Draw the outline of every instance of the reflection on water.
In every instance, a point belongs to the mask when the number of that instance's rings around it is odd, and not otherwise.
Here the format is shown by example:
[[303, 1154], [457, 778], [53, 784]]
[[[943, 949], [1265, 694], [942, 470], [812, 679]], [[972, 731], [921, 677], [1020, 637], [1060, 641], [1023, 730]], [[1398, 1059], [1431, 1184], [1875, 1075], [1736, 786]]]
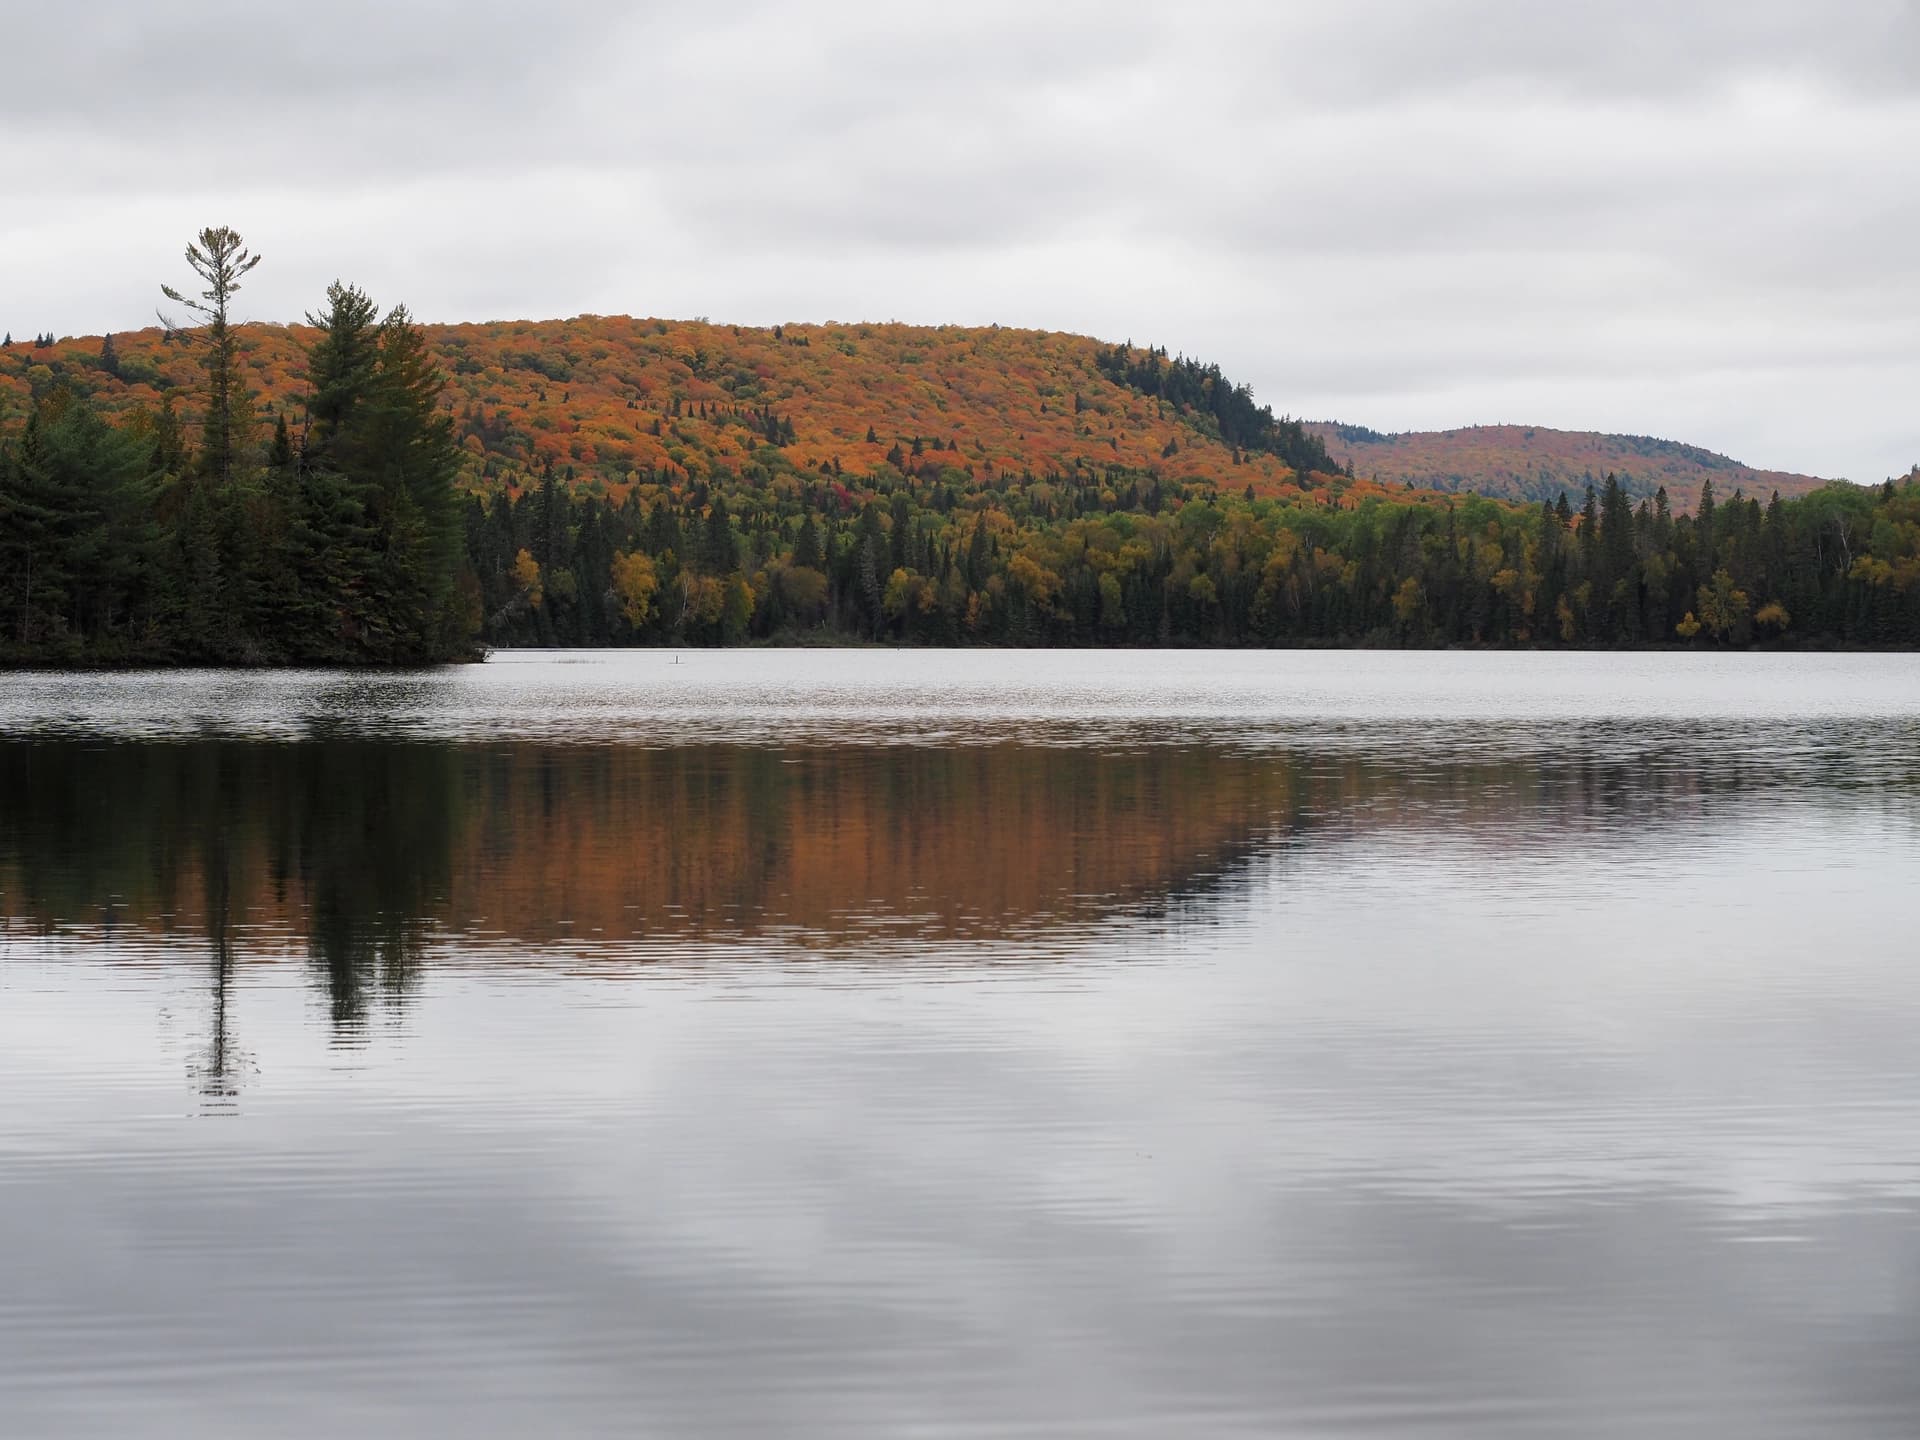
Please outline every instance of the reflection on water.
[[1894, 1435], [1918, 1429], [1920, 1006], [1909, 893], [1920, 864], [1920, 667], [1903, 657], [907, 655], [535, 656], [423, 676], [10, 677], [0, 693], [0, 1325], [0, 1411], [14, 1434], [940, 1433]]

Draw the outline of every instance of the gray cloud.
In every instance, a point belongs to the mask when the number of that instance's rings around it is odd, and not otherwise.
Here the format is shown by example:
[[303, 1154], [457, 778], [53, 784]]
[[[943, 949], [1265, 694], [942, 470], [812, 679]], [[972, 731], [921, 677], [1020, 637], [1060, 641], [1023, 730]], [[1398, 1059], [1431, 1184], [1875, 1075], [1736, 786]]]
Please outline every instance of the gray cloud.
[[1311, 15], [1303, 29], [1361, 64], [1347, 76], [1360, 94], [1402, 91], [1454, 92], [1495, 84], [1521, 91], [1599, 97], [1691, 97], [1746, 77], [1793, 77], [1845, 91], [1872, 89], [1913, 94], [1920, 57], [1920, 12], [1910, 0], [1837, 0], [1817, 7], [1791, 0], [1675, 4], [1668, 0], [1581, 0], [1557, 5], [1526, 5], [1504, 0], [1360, 0], [1350, 6], [1289, 6], [1290, 16]]
[[1911, 238], [1920, 222], [1920, 7], [1910, 1], [1525, 4], [1515, 0], [1367, 0], [1175, 9], [1148, 4], [739, 6], [447, 3], [246, 6], [218, 0], [160, 10], [126, 1], [10, 19], [17, 70], [0, 96], [0, 164], [27, 200], [0, 217], [0, 327], [72, 333], [140, 324], [190, 230], [213, 219], [236, 224], [269, 256], [248, 298], [263, 319], [297, 315], [340, 273], [433, 319], [608, 313], [705, 314], [745, 321], [870, 318], [1026, 324], [1156, 342], [1215, 358], [1281, 409], [1398, 428], [1506, 421], [1666, 433], [1769, 466], [1876, 479], [1920, 460], [1920, 362], [1910, 340], [1920, 284]]

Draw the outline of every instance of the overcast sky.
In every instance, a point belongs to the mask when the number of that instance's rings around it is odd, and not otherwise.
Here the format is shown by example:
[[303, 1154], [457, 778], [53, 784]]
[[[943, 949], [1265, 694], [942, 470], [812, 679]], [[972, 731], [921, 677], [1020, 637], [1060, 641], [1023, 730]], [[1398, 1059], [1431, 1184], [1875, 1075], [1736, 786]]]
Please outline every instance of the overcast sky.
[[1707, 445], [1757, 465], [1878, 480], [1920, 459], [1920, 0], [1249, 0], [1248, 4], [978, 3], [648, 4], [598, 0], [95, 1], [85, 7], [0, 1], [8, 47], [0, 103], [0, 328], [73, 334], [148, 324], [161, 280], [184, 282], [183, 243], [203, 223], [232, 223], [266, 256], [243, 300], [253, 319], [294, 318], [338, 275], [435, 321], [619, 313], [755, 322], [838, 319], [997, 322], [1151, 341], [1217, 361], [1282, 411], [1403, 430], [1506, 421], [1650, 433]]

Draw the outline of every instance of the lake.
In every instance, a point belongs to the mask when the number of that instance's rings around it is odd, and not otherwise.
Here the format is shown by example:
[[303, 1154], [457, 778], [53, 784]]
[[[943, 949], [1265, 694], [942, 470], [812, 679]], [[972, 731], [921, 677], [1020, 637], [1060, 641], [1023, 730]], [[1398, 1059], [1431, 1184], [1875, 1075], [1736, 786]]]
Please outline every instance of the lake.
[[0, 1431], [12, 1437], [345, 1435], [1900, 1436], [1920, 1430], [1920, 656], [889, 651], [502, 653], [485, 665], [421, 673], [0, 674]]

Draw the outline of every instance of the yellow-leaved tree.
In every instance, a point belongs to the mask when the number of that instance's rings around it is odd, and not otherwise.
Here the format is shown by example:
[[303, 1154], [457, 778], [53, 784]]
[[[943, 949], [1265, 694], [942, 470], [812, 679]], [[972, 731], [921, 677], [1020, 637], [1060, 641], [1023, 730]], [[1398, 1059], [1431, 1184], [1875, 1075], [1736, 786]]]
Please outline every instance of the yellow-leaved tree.
[[521, 548], [517, 553], [513, 567], [516, 583], [531, 605], [538, 608], [544, 599], [541, 570], [528, 549]]
[[611, 581], [614, 592], [620, 602], [622, 615], [635, 630], [641, 628], [652, 615], [655, 596], [660, 585], [653, 559], [644, 552], [635, 551], [614, 556], [611, 567]]

